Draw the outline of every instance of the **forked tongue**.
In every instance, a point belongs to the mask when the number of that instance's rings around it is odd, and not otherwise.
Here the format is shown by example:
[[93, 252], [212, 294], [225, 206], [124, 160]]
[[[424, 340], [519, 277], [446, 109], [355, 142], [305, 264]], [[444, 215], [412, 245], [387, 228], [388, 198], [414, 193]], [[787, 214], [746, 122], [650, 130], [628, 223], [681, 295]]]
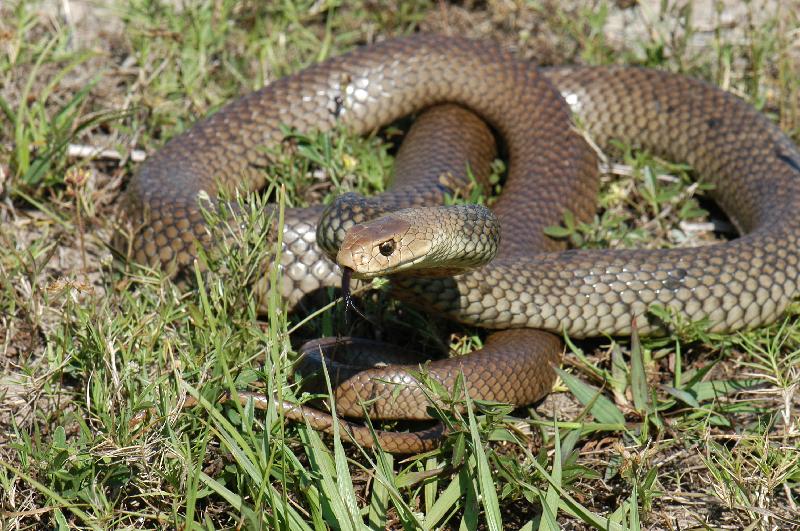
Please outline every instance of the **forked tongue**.
[[370, 321], [357, 307], [354, 302], [354, 298], [351, 291], [350, 286], [353, 273], [353, 269], [346, 267], [342, 267], [342, 275], [341, 288], [345, 304], [345, 321], [348, 325], [350, 321], [350, 309], [366, 320]]

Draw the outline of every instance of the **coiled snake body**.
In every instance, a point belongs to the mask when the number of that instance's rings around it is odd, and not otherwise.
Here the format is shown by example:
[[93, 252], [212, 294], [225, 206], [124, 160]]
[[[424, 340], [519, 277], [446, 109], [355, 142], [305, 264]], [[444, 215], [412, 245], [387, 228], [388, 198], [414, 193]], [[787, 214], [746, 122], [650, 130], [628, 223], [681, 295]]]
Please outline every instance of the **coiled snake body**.
[[[576, 337], [630, 333], [634, 317], [641, 333], [657, 332], [662, 324], [648, 318], [648, 309], [655, 304], [669, 308], [691, 321], [706, 319], [711, 330], [722, 332], [754, 327], [773, 321], [782, 313], [797, 291], [800, 218], [800, 152], [778, 128], [740, 99], [699, 81], [659, 71], [620, 67], [551, 69], [540, 72], [490, 44], [431, 35], [418, 35], [379, 43], [321, 63], [239, 99], [177, 137], [144, 163], [129, 186], [129, 215], [139, 221], [145, 211], [147, 223], [132, 242], [136, 261], [181, 268], [192, 262], [194, 240], [210, 244], [197, 201], [201, 189], [216, 198], [218, 183], [231, 188], [243, 179], [253, 190], [264, 184], [263, 168], [268, 162], [263, 146], [278, 146], [282, 139], [281, 124], [303, 131], [328, 130], [339, 124], [364, 133], [436, 103], [454, 102], [472, 110], [494, 127], [506, 145], [509, 161], [507, 182], [496, 210], [504, 225], [501, 253], [490, 265], [454, 277], [417, 279], [405, 287], [439, 311], [463, 322], [496, 329], [543, 329]], [[570, 109], [596, 142], [607, 147], [614, 138], [688, 164], [714, 186], [711, 194], [744, 235], [732, 241], [700, 248], [667, 250], [561, 250], [541, 232], [569, 210], [582, 220], [594, 214], [597, 182], [592, 155], [581, 136], [570, 126]], [[480, 355], [450, 363], [475, 387], [483, 387], [489, 398], [525, 404], [546, 392], [549, 380], [534, 373], [544, 365], [539, 356], [558, 348], [556, 339], [542, 332], [509, 330], [498, 333]], [[301, 257], [312, 245], [318, 209], [291, 217], [284, 239], [284, 293], [291, 301], [307, 290], [339, 282], [332, 267]], [[351, 381], [342, 394], [364, 399], [380, 396], [371, 379]], [[429, 446], [426, 439], [410, 438], [388, 449], [411, 452]], [[409, 383], [407, 371], [396, 375], [389, 366], [378, 377]], [[373, 412], [392, 401], [387, 398], [374, 401]]]

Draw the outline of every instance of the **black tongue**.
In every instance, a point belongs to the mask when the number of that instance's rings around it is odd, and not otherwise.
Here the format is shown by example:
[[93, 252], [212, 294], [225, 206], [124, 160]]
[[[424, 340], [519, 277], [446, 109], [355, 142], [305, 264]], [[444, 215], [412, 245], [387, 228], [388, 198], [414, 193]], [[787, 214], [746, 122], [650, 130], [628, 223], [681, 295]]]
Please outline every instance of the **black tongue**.
[[350, 288], [351, 279], [352, 279], [353, 270], [347, 267], [342, 268], [343, 271], [341, 283], [341, 287], [345, 303], [346, 310], [353, 306], [353, 299], [352, 294]]
[[351, 291], [350, 286], [353, 273], [352, 269], [346, 267], [342, 267], [343, 274], [342, 275], [341, 288], [345, 304], [345, 323], [348, 324], [350, 323], [351, 310], [366, 320], [371, 322], [357, 307], [355, 304], [355, 299]]
[[348, 324], [350, 323], [351, 310], [359, 314], [361, 314], [354, 304], [354, 299], [350, 287], [353, 271], [351, 268], [343, 267], [341, 286], [345, 304], [345, 323]]

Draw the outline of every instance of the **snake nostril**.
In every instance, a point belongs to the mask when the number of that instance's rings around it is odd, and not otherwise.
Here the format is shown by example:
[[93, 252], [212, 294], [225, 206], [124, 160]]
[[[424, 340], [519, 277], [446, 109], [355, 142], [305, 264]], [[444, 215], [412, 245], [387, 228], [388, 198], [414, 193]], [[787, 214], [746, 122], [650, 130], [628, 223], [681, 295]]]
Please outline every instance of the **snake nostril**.
[[379, 252], [384, 256], [388, 257], [392, 255], [395, 249], [395, 243], [392, 239], [384, 242], [379, 245]]

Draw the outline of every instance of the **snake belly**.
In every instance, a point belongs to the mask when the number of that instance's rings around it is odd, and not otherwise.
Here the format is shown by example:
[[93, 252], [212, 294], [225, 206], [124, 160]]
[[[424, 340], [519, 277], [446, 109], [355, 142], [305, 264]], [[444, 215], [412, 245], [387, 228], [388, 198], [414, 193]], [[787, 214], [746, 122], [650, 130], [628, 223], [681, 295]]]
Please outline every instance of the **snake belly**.
[[[498, 259], [477, 271], [451, 278], [417, 280], [407, 287], [432, 307], [457, 320], [491, 328], [538, 328], [580, 336], [629, 333], [634, 317], [642, 333], [659, 331], [659, 324], [646, 318], [651, 304], [666, 306], [692, 320], [707, 319], [714, 331], [730, 331], [764, 324], [777, 318], [796, 292], [797, 280], [800, 157], [794, 144], [769, 121], [741, 100], [707, 84], [672, 74], [632, 68], [559, 68], [540, 72], [491, 44], [433, 35], [418, 35], [382, 42], [324, 62], [239, 99], [177, 137], [142, 165], [129, 186], [129, 216], [139, 221], [144, 211], [147, 221], [132, 243], [133, 257], [140, 262], [180, 271], [194, 261], [194, 241], [211, 246], [196, 197], [202, 192], [215, 199], [219, 185], [229, 189], [244, 183], [251, 190], [264, 186], [263, 167], [269, 163], [264, 147], [278, 147], [283, 137], [280, 124], [303, 131], [328, 130], [341, 125], [361, 134], [436, 103], [455, 102], [472, 110], [493, 126], [507, 147], [509, 169], [503, 197], [495, 211], [503, 220], [503, 251]], [[712, 195], [745, 235], [731, 242], [696, 249], [558, 251], [540, 230], [569, 210], [582, 220], [594, 213], [598, 181], [584, 140], [569, 126], [571, 108], [601, 147], [619, 139], [691, 165], [716, 187]], [[478, 382], [500, 395], [510, 388], [532, 384], [515, 378], [518, 356], [510, 341], [519, 331], [503, 331], [493, 345], [499, 355], [462, 368], [470, 382]], [[296, 293], [331, 281], [327, 272], [312, 281], [284, 276], [284, 293]], [[534, 234], [550, 246], [533, 253], [525, 236]], [[535, 342], [522, 342], [527, 353], [541, 346]], [[362, 399], [371, 395], [367, 388], [353, 389]]]

